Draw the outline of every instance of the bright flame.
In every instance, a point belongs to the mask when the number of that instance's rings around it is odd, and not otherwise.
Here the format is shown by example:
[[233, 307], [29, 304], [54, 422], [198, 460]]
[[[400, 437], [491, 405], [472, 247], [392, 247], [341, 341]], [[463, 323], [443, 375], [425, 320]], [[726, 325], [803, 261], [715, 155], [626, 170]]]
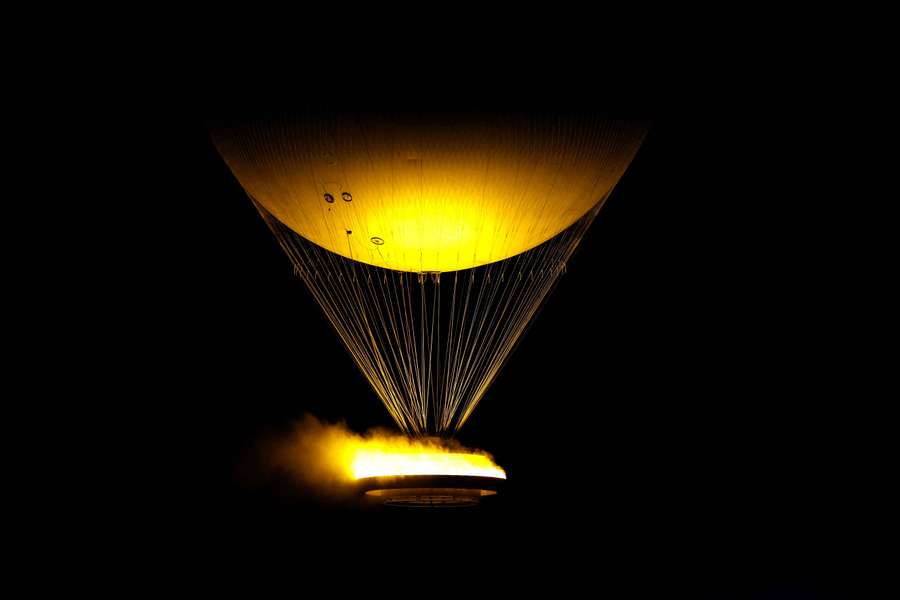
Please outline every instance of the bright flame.
[[506, 479], [506, 474], [486, 452], [466, 448], [453, 441], [434, 438], [414, 438], [384, 430], [372, 430], [364, 434], [355, 433], [342, 424], [327, 424], [308, 414], [296, 427], [293, 434], [274, 443], [267, 452], [272, 465], [287, 468], [301, 484], [323, 491], [337, 492], [358, 479], [377, 476], [434, 475], [463, 475]]
[[357, 450], [351, 464], [351, 469], [355, 479], [379, 476], [431, 475], [458, 475], [488, 477], [506, 479], [505, 472], [486, 455], [413, 448], [398, 452], [389, 446], [385, 448], [361, 448]]

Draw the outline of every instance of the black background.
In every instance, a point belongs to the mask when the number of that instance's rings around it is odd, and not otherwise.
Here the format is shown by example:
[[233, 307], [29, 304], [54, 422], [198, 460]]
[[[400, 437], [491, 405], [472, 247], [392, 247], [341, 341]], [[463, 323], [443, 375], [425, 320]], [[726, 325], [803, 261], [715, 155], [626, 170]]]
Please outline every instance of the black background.
[[[169, 552], [187, 560], [185, 570], [294, 576], [342, 590], [354, 583], [385, 591], [394, 579], [420, 591], [482, 589], [486, 574], [500, 592], [513, 585], [552, 584], [561, 597], [591, 590], [619, 597], [647, 589], [724, 597], [755, 593], [805, 598], [856, 586], [867, 503], [861, 469], [867, 415], [857, 402], [862, 368], [850, 339], [852, 288], [843, 240], [835, 236], [832, 207], [804, 181], [810, 160], [790, 114], [773, 115], [753, 103], [727, 104], [715, 92], [687, 102], [667, 100], [654, 105], [652, 92], [621, 100], [609, 113], [652, 118], [654, 125], [641, 150], [585, 238], [555, 292], [458, 438], [465, 444], [491, 451], [510, 476], [505, 492], [476, 509], [447, 511], [359, 511], [307, 498], [281, 479], [247, 483], [242, 467], [258, 442], [285, 431], [306, 413], [360, 430], [393, 424], [211, 143], [207, 126], [232, 112], [246, 114], [248, 106], [214, 102], [222, 87], [164, 116], [145, 163], [150, 228], [128, 229], [132, 247], [147, 255], [146, 269], [127, 275], [142, 309], [128, 336], [138, 339], [144, 369], [134, 403], [154, 425], [150, 453], [157, 466], [145, 486], [159, 499], [153, 512], [166, 526]], [[550, 85], [533, 85], [493, 101], [498, 108], [549, 111], [589, 105], [602, 94], [571, 99]], [[400, 109], [460, 106], [481, 110], [484, 99], [419, 85], [416, 95], [393, 96]], [[345, 104], [383, 109], [392, 99], [380, 95]], [[320, 89], [293, 84], [288, 100]]]

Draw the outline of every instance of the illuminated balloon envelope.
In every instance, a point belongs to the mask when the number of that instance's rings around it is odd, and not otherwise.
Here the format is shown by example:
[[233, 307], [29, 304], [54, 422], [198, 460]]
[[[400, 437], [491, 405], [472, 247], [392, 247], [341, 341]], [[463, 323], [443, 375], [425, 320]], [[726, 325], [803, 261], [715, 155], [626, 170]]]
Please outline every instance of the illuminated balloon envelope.
[[637, 151], [647, 128], [643, 123], [607, 120], [590, 116], [557, 117], [446, 115], [433, 116], [314, 115], [223, 126], [212, 132], [216, 147], [262, 214], [371, 385], [402, 429], [412, 433], [442, 433], [461, 427], [496, 376], [520, 336], [562, 272], [568, 258]]

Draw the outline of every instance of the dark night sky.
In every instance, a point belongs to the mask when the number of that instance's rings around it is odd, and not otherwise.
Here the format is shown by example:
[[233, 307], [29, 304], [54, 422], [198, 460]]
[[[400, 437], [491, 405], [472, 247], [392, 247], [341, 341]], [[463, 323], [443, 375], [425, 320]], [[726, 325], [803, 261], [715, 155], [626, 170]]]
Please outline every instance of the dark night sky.
[[[140, 274], [140, 293], [148, 308], [139, 329], [155, 349], [143, 406], [160, 421], [159, 440], [167, 467], [157, 474], [167, 518], [201, 562], [217, 570], [261, 562], [271, 569], [302, 570], [306, 578], [324, 566], [364, 561], [425, 565], [472, 561], [511, 582], [532, 578], [558, 582], [563, 597], [587, 583], [608, 596], [645, 587], [702, 591], [825, 589], [848, 585], [852, 549], [860, 544], [859, 447], [865, 416], [847, 407], [862, 368], [846, 345], [842, 254], [832, 241], [818, 199], [804, 193], [801, 158], [792, 154], [789, 135], [775, 144], [747, 110], [670, 106], [644, 112], [656, 121], [644, 146], [587, 235], [554, 294], [459, 437], [464, 443], [491, 451], [510, 476], [507, 492], [477, 510], [448, 513], [358, 513], [316, 504], [277, 483], [255, 487], [240, 484], [235, 469], [255, 442], [310, 412], [326, 420], [344, 420], [357, 431], [392, 421], [355, 367], [251, 204], [210, 143], [204, 120], [228, 113], [220, 107], [182, 112], [168, 123], [152, 165], [158, 227], [135, 233], [138, 246], [152, 246], [150, 269]], [[340, 568], [327, 577], [339, 585]]]

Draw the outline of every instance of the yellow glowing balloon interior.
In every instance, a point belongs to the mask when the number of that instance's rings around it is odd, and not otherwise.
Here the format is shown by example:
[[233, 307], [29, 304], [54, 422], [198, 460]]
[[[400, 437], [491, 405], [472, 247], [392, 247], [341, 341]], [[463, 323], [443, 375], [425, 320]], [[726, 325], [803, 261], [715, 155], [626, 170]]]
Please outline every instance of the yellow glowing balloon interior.
[[487, 455], [433, 451], [399, 452], [384, 451], [379, 449], [358, 449], [352, 459], [351, 468], [354, 478], [424, 475], [440, 475], [473, 476], [506, 479], [505, 471], [495, 464]]
[[379, 267], [412, 272], [445, 272], [474, 267], [505, 259], [535, 247], [567, 228], [607, 196], [630, 162], [644, 135], [643, 124], [580, 118], [534, 122], [511, 117], [474, 122], [470, 119], [418, 120], [359, 118], [335, 118], [328, 120], [297, 120], [286, 123], [224, 128], [212, 132], [217, 147], [245, 190], [268, 212], [299, 235], [336, 254]]

